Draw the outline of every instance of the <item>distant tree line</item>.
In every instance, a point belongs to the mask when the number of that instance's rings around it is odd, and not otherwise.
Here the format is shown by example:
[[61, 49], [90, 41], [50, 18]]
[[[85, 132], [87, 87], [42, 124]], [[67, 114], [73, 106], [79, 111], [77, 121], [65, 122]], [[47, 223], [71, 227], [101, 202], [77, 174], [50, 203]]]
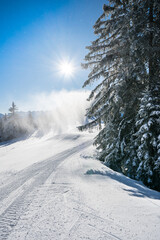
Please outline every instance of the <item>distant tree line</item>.
[[0, 118], [0, 142], [6, 141], [9, 140], [26, 135], [26, 134], [33, 133], [35, 130], [37, 128], [32, 115], [31, 112], [29, 112], [24, 116], [20, 116], [17, 111], [18, 109], [14, 102], [12, 102], [12, 104], [10, 108], [9, 109], [9, 113]]
[[52, 111], [36, 111], [30, 112], [32, 111], [26, 112], [20, 112], [14, 102], [12, 102], [11, 107], [8, 109], [9, 113], [4, 115], [1, 114], [0, 119], [0, 142], [2, 142], [22, 137], [27, 137], [33, 134], [35, 135], [33, 136], [42, 136], [47, 133], [51, 131], [55, 132], [59, 132], [59, 128], [62, 126], [59, 126], [59, 121], [57, 120], [57, 116], [55, 117], [56, 113]]
[[90, 51], [85, 58], [86, 63], [82, 64], [84, 68], [91, 68], [90, 74], [85, 82], [83, 87], [98, 81], [89, 98], [92, 102], [91, 106], [87, 111], [86, 116], [91, 119], [95, 119], [83, 126], [79, 127], [80, 130], [91, 128], [98, 124], [103, 126], [96, 138], [94, 143], [96, 144], [99, 151], [99, 159], [103, 161], [106, 165], [117, 171], [119, 171], [130, 177], [141, 181], [148, 186], [152, 188], [160, 191], [160, 4], [159, 0], [110, 0], [103, 7], [103, 13], [96, 22], [94, 26], [94, 32], [98, 37], [91, 45], [86, 48]]

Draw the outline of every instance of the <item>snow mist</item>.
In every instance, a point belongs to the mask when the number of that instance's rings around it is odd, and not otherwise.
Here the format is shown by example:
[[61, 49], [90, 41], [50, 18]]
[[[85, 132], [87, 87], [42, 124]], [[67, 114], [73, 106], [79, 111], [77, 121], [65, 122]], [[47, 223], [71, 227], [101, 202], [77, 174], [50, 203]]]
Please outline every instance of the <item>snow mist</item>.
[[32, 115], [37, 126], [38, 130], [44, 133], [52, 130], [56, 134], [58, 134], [70, 131], [72, 129], [76, 129], [77, 126], [84, 124], [86, 119], [85, 116], [86, 110], [89, 106], [89, 102], [86, 100], [89, 95], [89, 91], [69, 91], [64, 90], [60, 91], [53, 91], [50, 93], [42, 93], [31, 96], [29, 101], [26, 103], [16, 103], [20, 110], [27, 111], [32, 111]]

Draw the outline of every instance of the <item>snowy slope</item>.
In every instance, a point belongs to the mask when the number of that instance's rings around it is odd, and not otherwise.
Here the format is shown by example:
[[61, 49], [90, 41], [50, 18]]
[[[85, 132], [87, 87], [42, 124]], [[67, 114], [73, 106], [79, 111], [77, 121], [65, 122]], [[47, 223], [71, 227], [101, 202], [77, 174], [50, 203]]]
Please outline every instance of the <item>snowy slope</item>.
[[48, 135], [41, 138], [36, 138], [33, 136], [29, 139], [0, 146], [0, 240], [5, 239], [14, 240], [18, 239], [35, 240], [59, 240], [63, 239], [68, 240], [91, 239], [89, 240], [126, 239], [139, 239], [160, 240], [160, 193], [149, 189], [145, 187], [141, 184], [126, 177], [107, 168], [94, 158], [94, 153], [95, 149], [92, 145], [92, 139], [95, 134], [79, 133], [70, 133], [57, 136]]

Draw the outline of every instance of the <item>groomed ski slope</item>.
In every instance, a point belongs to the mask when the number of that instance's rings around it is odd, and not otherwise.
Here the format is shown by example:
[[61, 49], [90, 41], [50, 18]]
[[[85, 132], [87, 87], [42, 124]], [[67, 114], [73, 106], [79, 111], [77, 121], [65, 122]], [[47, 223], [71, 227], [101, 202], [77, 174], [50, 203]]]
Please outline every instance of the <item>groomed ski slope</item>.
[[33, 136], [28, 139], [10, 143], [0, 146], [0, 240], [6, 239], [11, 240], [81, 240], [112, 240], [119, 239], [128, 240], [132, 239], [139, 240], [160, 240], [160, 193], [149, 189], [144, 186], [139, 182], [130, 179], [107, 168], [94, 158], [95, 149], [92, 145], [92, 141], [94, 134], [74, 132], [55, 136], [50, 134], [39, 138]]

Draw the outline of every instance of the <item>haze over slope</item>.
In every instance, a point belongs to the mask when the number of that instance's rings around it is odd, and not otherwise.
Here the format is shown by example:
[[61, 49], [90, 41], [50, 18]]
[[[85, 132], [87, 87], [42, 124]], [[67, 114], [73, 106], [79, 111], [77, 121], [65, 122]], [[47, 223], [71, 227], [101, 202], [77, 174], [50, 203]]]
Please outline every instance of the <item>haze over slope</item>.
[[[86, 99], [87, 99], [89, 92], [87, 91], [68, 91], [64, 90], [59, 92], [52, 92], [49, 94], [43, 93], [32, 96], [27, 102], [17, 102], [15, 106], [15, 115], [11, 112], [0, 119], [0, 142], [4, 141], [9, 140], [29, 134], [33, 134], [33, 132], [37, 132], [37, 135], [42, 134], [46, 134], [51, 130], [53, 134], [58, 134], [69, 131], [70, 129], [74, 129], [78, 126], [84, 124], [86, 120], [85, 113], [86, 113], [86, 109], [89, 105]], [[19, 111], [16, 110], [18, 106]]]

